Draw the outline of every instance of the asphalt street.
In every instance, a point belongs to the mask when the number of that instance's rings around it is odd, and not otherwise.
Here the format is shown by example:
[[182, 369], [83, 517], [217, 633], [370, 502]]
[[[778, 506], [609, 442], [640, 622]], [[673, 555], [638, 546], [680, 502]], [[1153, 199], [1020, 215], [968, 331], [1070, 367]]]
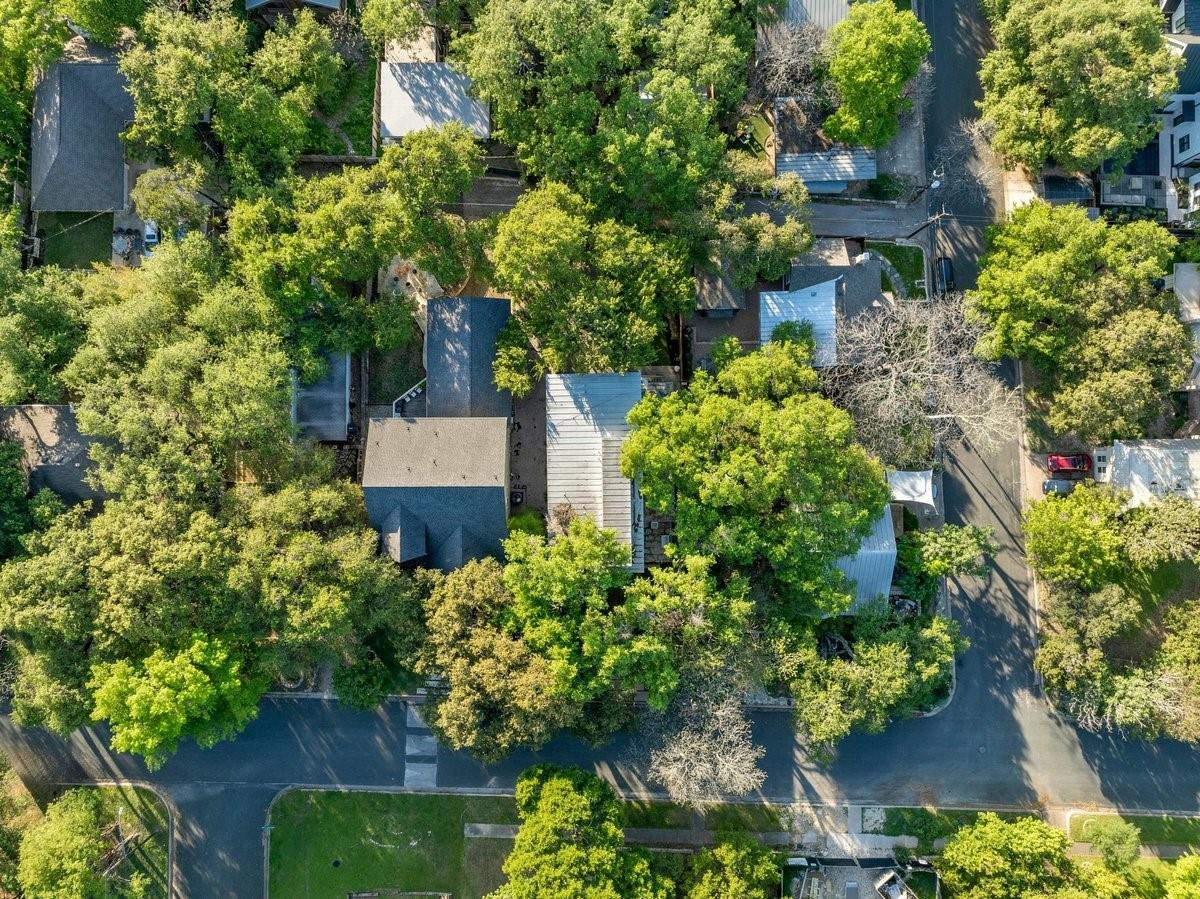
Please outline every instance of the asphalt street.
[[[1082, 733], [1053, 714], [1041, 698], [1032, 670], [1036, 614], [1019, 525], [1018, 448], [1014, 440], [986, 454], [961, 445], [948, 458], [945, 484], [948, 521], [993, 526], [1002, 548], [986, 576], [951, 583], [952, 609], [974, 647], [959, 659], [956, 695], [938, 716], [895, 723], [882, 734], [850, 737], [827, 768], [813, 762], [795, 737], [787, 712], [756, 713], [755, 736], [766, 748], [764, 797], [782, 801], [1020, 807], [1113, 806], [1126, 809], [1200, 811], [1200, 750], [1173, 742], [1148, 743]], [[160, 771], [149, 773], [138, 759], [109, 750], [105, 728], [83, 729], [66, 741], [39, 730], [23, 730], [0, 717], [0, 746], [27, 783], [37, 786], [134, 780], [155, 787], [170, 803], [176, 826], [175, 896], [196, 899], [263, 896], [265, 816], [272, 798], [288, 786], [399, 789], [405, 784], [407, 722], [404, 703], [394, 702], [367, 714], [315, 698], [268, 698], [255, 721], [235, 740], [204, 751], [188, 743]], [[975, 0], [917, 0], [916, 8], [929, 27], [934, 42], [935, 95], [927, 110], [927, 151], [931, 162], [964, 117], [972, 117], [979, 89], [974, 77], [988, 34]], [[933, 237], [940, 253], [953, 258], [960, 288], [973, 283], [985, 227], [999, 206], [987, 192], [958, 191], [948, 198], [931, 191], [919, 206], [898, 211], [851, 210], [858, 220], [846, 224], [847, 206], [813, 216], [817, 233], [896, 237], [925, 220], [924, 200], [936, 212], [944, 201], [954, 218], [942, 219]], [[467, 754], [438, 749], [435, 783], [438, 789], [506, 789], [529, 762], [547, 760], [590, 766], [627, 791], [642, 791], [646, 785], [624, 738], [599, 751], [562, 738], [538, 753], [522, 753], [493, 766], [483, 766]]]

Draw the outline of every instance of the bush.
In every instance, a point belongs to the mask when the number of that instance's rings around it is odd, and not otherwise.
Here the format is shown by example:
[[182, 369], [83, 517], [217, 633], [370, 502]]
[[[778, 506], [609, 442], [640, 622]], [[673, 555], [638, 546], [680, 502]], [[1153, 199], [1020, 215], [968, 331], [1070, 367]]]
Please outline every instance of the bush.
[[1114, 816], [1093, 821], [1090, 830], [1087, 835], [1093, 847], [1101, 857], [1105, 865], [1113, 871], [1122, 871], [1128, 869], [1138, 859], [1140, 852], [1140, 831], [1137, 826]]
[[350, 665], [343, 665], [336, 668], [333, 674], [333, 687], [340, 701], [349, 707], [362, 710], [369, 710], [378, 706], [386, 699], [394, 685], [394, 677], [383, 662], [373, 653], [367, 653]]

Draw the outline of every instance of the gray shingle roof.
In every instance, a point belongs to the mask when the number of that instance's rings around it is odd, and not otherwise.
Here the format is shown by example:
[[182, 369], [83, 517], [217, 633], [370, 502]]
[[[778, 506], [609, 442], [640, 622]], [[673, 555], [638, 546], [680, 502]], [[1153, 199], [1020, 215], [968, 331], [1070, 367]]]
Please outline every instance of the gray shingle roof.
[[706, 267], [696, 267], [695, 272], [697, 295], [696, 310], [709, 312], [741, 310], [745, 305], [745, 292], [733, 284], [732, 274], [727, 261], [723, 261], [720, 267], [714, 270]]
[[506, 300], [476, 297], [441, 297], [429, 301], [426, 334], [427, 406], [429, 417], [509, 417], [512, 413], [512, 397], [508, 391], [501, 391], [495, 386], [493, 368], [497, 339], [510, 316], [510, 303]]
[[119, 210], [125, 206], [124, 147], [119, 137], [133, 119], [134, 107], [123, 76], [114, 62], [63, 62], [54, 65], [35, 90], [31, 147], [31, 172], [32, 208], [39, 211], [95, 212]]
[[375, 418], [369, 424], [363, 484], [369, 521], [380, 532], [382, 550], [400, 564], [423, 563], [444, 571], [452, 571], [471, 559], [501, 554], [501, 543], [507, 532], [507, 445], [508, 423], [506, 418], [441, 418], [397, 419]]

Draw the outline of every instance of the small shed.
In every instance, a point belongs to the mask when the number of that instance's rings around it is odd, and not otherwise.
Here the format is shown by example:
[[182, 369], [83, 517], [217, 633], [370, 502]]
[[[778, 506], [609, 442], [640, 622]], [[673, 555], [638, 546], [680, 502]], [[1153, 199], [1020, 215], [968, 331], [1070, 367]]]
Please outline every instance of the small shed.
[[494, 364], [498, 337], [510, 316], [509, 300], [481, 297], [462, 297], [442, 296], [428, 301], [425, 341], [427, 380], [427, 414], [436, 417], [512, 417], [512, 395], [495, 387]]
[[488, 105], [471, 96], [471, 79], [445, 62], [384, 62], [380, 62], [380, 139], [385, 142], [398, 140], [413, 132], [457, 122], [464, 124], [478, 139], [485, 140], [490, 136], [490, 119]]
[[644, 571], [644, 516], [642, 500], [636, 485], [621, 473], [621, 446], [631, 430], [627, 415], [642, 397], [642, 382], [639, 372], [624, 373], [552, 374], [545, 377], [546, 403], [547, 506], [550, 511], [566, 503], [576, 514], [591, 516], [600, 527], [613, 530], [631, 552], [631, 571]]
[[700, 315], [712, 318], [729, 318], [745, 307], [745, 292], [734, 285], [732, 273], [726, 260], [717, 268], [695, 267], [695, 279], [697, 294], [696, 310]]
[[342, 442], [348, 439], [350, 419], [350, 380], [351, 358], [350, 353], [329, 351], [324, 354], [327, 365], [325, 373], [310, 385], [301, 386], [293, 371], [293, 386], [291, 415], [293, 424], [303, 436], [319, 442]]
[[881, 598], [886, 599], [890, 594], [897, 552], [891, 507], [887, 506], [873, 523], [871, 532], [864, 538], [856, 554], [838, 559], [835, 564], [852, 584], [854, 595], [851, 613]]
[[760, 294], [760, 342], [765, 343], [770, 340], [776, 327], [785, 322], [807, 322], [812, 325], [816, 344], [814, 367], [829, 367], [837, 364], [836, 326], [837, 314], [837, 298], [841, 277], [794, 291], [765, 291]]

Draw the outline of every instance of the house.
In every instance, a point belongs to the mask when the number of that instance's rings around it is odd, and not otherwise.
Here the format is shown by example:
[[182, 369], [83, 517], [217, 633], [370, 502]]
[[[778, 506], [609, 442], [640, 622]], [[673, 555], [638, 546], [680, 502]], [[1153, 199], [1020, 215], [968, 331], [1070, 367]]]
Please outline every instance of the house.
[[280, 11], [303, 6], [313, 7], [320, 10], [339, 11], [344, 8], [344, 0], [245, 0], [245, 12], [262, 14], [269, 11]]
[[761, 56], [773, 44], [786, 38], [787, 27], [810, 23], [827, 31], [841, 21], [848, 17], [852, 0], [786, 0], [779, 12], [778, 16], [773, 21], [758, 25], [756, 37], [756, 52]]
[[[852, 182], [868, 181], [877, 177], [878, 172], [875, 151], [862, 147], [837, 146], [824, 150], [801, 152], [789, 151], [786, 141], [781, 141], [775, 160], [775, 171], [777, 176], [793, 174], [801, 179], [811, 194], [820, 195], [840, 194], [847, 190]], [[776, 100], [777, 108], [785, 100]], [[777, 125], [777, 138], [780, 131]]]
[[816, 347], [813, 362], [814, 368], [829, 367], [837, 364], [837, 331], [838, 299], [843, 283], [840, 276], [824, 282], [789, 291], [763, 291], [760, 296], [760, 342], [764, 344], [770, 341], [775, 330], [780, 324], [791, 322], [805, 322], [812, 325]]
[[95, 467], [88, 454], [94, 440], [79, 433], [74, 410], [68, 405], [27, 404], [0, 408], [0, 439], [17, 443], [24, 449], [24, 466], [27, 471], [30, 491], [48, 488], [69, 503], [102, 499], [102, 494], [86, 483], [86, 477]]
[[451, 122], [464, 124], [480, 141], [490, 137], [490, 119], [488, 105], [471, 96], [471, 79], [445, 62], [429, 61], [394, 62], [385, 60], [380, 62], [379, 136], [383, 143], [394, 142], [415, 131], [443, 126]]
[[[1168, 221], [1181, 221], [1200, 208], [1200, 133], [1196, 121], [1196, 106], [1200, 96], [1200, 2], [1196, 0], [1159, 0], [1160, 10], [1163, 14], [1167, 48], [1181, 60], [1177, 88], [1160, 114], [1161, 130], [1121, 172], [1114, 173], [1106, 162], [1102, 169], [1100, 206], [1142, 206], [1163, 210]], [[1187, 189], [1182, 198], [1172, 182], [1177, 179], [1187, 182]]]
[[627, 415], [642, 397], [642, 380], [638, 372], [587, 374], [552, 374], [545, 377], [547, 506], [551, 512], [566, 504], [575, 514], [590, 516], [601, 527], [615, 531], [619, 540], [631, 549], [631, 571], [644, 571], [644, 515], [642, 499], [636, 485], [621, 473], [621, 446], [631, 430]]
[[34, 212], [112, 212], [128, 207], [127, 175], [125, 149], [120, 137], [134, 118], [134, 105], [125, 79], [111, 55], [54, 63], [35, 88], [32, 124], [30, 177], [31, 207]]
[[1097, 449], [1094, 454], [1096, 482], [1109, 483], [1114, 489], [1129, 493], [1129, 507], [1137, 507], [1168, 495], [1181, 496], [1193, 502], [1200, 502], [1200, 439], [1194, 438], [1177, 439], [1152, 439], [1132, 441], [1115, 441], [1112, 446]]
[[291, 416], [293, 424], [302, 435], [319, 442], [345, 442], [349, 436], [350, 422], [350, 389], [351, 357], [348, 352], [326, 352], [324, 356], [327, 364], [326, 372], [317, 380], [308, 386], [301, 386], [293, 373]]
[[427, 414], [436, 417], [511, 417], [513, 400], [510, 393], [496, 388], [493, 369], [498, 337], [510, 318], [510, 301], [495, 298], [443, 296], [428, 300], [425, 339], [425, 360], [427, 375]]
[[1194, 263], [1175, 263], [1173, 275], [1173, 286], [1179, 305], [1178, 319], [1190, 331], [1193, 341], [1193, 366], [1184, 389], [1190, 391], [1200, 390], [1200, 266]]
[[423, 565], [449, 573], [473, 559], [500, 555], [507, 531], [508, 497], [508, 419], [503, 417], [471, 418], [371, 418], [369, 423], [363, 478], [364, 495], [370, 524], [381, 534], [381, 550], [398, 563], [405, 565]]
[[834, 563], [852, 585], [854, 598], [849, 611], [850, 615], [881, 598], [886, 600], [890, 594], [897, 553], [891, 506], [889, 504], [874, 521], [870, 532], [863, 540], [856, 554], [839, 559]]

